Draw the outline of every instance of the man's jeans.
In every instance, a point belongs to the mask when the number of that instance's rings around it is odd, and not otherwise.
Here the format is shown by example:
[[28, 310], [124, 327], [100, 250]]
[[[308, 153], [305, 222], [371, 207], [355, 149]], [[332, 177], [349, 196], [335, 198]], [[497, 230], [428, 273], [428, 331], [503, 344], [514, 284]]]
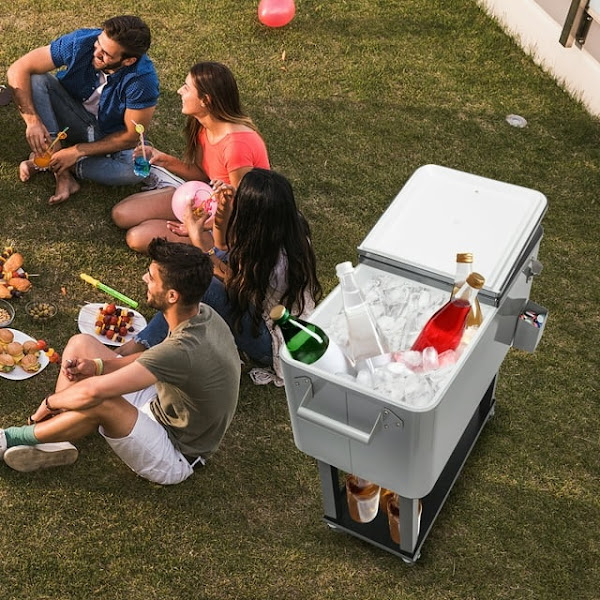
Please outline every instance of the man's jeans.
[[[242, 331], [233, 330], [233, 321], [230, 305], [225, 287], [221, 281], [214, 276], [210, 285], [201, 301], [210, 306], [223, 317], [232, 330], [238, 349], [244, 352], [253, 360], [261, 365], [268, 366], [272, 365], [272, 340], [271, 335], [264, 321], [260, 322], [258, 338], [252, 335], [252, 311], [247, 312], [242, 318]], [[162, 312], [158, 312], [150, 321], [147, 326], [134, 337], [135, 341], [149, 348], [162, 342], [168, 336], [169, 328]]]
[[[101, 137], [97, 127], [97, 119], [66, 91], [54, 75], [48, 73], [40, 75], [31, 75], [31, 81], [33, 102], [37, 112], [53, 139], [65, 127], [69, 127], [65, 144], [71, 146], [76, 144], [97, 141]], [[131, 185], [143, 181], [133, 173], [133, 150], [129, 149], [105, 155], [91, 156], [79, 159], [74, 167], [76, 176], [81, 179], [87, 179], [106, 185]]]

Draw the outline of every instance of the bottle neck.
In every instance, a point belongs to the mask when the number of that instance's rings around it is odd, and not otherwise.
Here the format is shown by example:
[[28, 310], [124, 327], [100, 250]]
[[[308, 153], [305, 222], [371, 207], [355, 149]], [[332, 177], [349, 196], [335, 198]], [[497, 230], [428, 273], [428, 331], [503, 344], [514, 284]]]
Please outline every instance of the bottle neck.
[[472, 271], [472, 263], [459, 262], [456, 264], [455, 283], [461, 285], [465, 282], [467, 277]]
[[457, 292], [454, 297], [454, 301], [465, 301], [472, 305], [473, 305], [479, 291], [479, 289], [473, 287], [466, 282], [465, 281]]
[[350, 272], [339, 276], [343, 304], [345, 309], [348, 310], [365, 305], [365, 300], [362, 292], [356, 280], [354, 272]]
[[350, 272], [339, 276], [339, 280], [343, 291], [356, 292], [362, 296], [362, 294], [356, 280], [354, 272]]
[[274, 319], [273, 321], [275, 325], [281, 326], [287, 323], [291, 316], [288, 310], [286, 309], [283, 313], [279, 319]]

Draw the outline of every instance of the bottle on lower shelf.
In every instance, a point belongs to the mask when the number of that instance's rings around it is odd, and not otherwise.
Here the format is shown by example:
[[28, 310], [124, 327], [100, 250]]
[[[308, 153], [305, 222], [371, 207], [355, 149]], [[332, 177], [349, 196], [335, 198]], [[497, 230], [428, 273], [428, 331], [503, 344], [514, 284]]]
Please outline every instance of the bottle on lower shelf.
[[355, 521], [361, 523], [367, 523], [375, 519], [378, 512], [381, 486], [351, 474], [346, 476], [346, 495], [350, 517]]
[[396, 494], [393, 491], [385, 488], [381, 488], [380, 494], [379, 509], [383, 514], [387, 514], [387, 507], [389, 500]]
[[[395, 544], [400, 544], [401, 538], [401, 534], [399, 526], [400, 511], [399, 508], [399, 495], [394, 493], [387, 503], [387, 513], [390, 537]], [[420, 531], [421, 518], [422, 512], [422, 501], [419, 500], [417, 535]]]

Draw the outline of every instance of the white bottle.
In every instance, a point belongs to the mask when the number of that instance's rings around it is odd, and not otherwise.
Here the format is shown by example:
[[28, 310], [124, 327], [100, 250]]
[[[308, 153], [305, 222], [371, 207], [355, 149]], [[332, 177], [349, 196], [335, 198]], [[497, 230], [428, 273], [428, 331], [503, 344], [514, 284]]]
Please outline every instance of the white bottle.
[[387, 346], [378, 328], [375, 320], [364, 298], [356, 280], [354, 268], [350, 262], [344, 262], [336, 265], [336, 272], [340, 281], [343, 304], [348, 328], [349, 348], [350, 357], [358, 371], [366, 367], [372, 371], [377, 366], [391, 360]]

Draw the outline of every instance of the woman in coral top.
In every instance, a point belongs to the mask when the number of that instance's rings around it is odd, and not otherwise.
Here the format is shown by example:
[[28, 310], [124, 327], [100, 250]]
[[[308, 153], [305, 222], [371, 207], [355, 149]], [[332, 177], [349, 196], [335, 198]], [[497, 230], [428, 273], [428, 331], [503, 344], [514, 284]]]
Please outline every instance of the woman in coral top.
[[150, 241], [155, 237], [164, 237], [173, 241], [187, 241], [172, 233], [167, 227], [167, 221], [177, 220], [171, 209], [171, 200], [176, 187], [187, 181], [221, 182], [236, 188], [244, 175], [254, 167], [270, 169], [266, 146], [251, 119], [242, 111], [238, 88], [234, 76], [224, 64], [213, 62], [200, 62], [192, 67], [178, 93], [182, 100], [182, 113], [187, 116], [186, 129], [186, 145], [183, 160], [147, 146], [146, 153], [152, 166], [150, 176], [142, 182], [148, 187], [155, 188], [128, 196], [113, 208], [112, 217], [116, 225], [127, 230], [126, 240], [129, 247], [139, 252], [145, 252]]

